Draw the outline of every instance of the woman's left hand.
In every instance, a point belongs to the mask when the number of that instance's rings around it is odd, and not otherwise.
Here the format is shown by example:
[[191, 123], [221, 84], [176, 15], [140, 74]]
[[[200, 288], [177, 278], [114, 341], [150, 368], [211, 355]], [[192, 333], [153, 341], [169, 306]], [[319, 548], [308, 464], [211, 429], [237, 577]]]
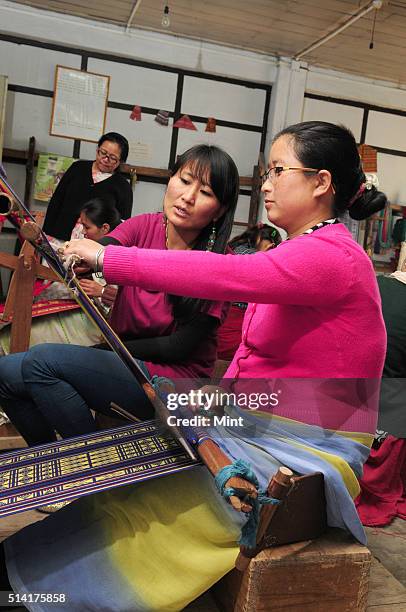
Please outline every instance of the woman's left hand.
[[87, 264], [91, 269], [95, 269], [95, 263], [96, 256], [100, 249], [103, 249], [98, 258], [98, 264], [99, 270], [101, 269], [103, 264], [104, 248], [97, 242], [87, 239], [81, 239], [77, 240], [71, 240], [65, 243], [63, 247], [63, 255], [66, 256], [74, 254], [79, 256], [83, 263]]

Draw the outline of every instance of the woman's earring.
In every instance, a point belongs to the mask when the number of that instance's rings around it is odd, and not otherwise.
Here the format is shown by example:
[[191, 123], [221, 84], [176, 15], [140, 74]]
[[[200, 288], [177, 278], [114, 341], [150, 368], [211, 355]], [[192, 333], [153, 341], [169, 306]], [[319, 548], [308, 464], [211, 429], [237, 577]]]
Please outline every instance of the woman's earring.
[[214, 221], [213, 224], [212, 228], [208, 241], [206, 251], [212, 251], [213, 248], [216, 240], [216, 226]]

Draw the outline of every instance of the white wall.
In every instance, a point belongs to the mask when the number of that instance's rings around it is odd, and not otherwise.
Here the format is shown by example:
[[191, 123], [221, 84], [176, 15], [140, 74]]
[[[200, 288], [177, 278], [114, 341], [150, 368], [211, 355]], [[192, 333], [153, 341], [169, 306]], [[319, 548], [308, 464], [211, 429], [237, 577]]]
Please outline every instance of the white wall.
[[302, 118], [303, 122], [317, 119], [321, 121], [334, 122], [339, 122], [351, 129], [358, 143], [360, 140], [363, 116], [363, 109], [344, 105], [342, 104], [308, 98], [304, 99]]

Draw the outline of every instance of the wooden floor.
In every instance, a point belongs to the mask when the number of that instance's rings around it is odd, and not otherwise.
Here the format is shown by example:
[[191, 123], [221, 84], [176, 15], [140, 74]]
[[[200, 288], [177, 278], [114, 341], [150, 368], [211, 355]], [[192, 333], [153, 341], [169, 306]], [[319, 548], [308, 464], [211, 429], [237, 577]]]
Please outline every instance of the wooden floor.
[[[406, 521], [395, 519], [390, 526], [383, 528], [367, 528], [369, 546], [374, 556], [371, 574], [367, 612], [406, 612]], [[43, 520], [47, 516], [34, 510], [0, 519], [0, 541], [27, 525], [38, 520]], [[186, 608], [187, 612], [214, 612], [218, 609], [212, 597], [207, 593], [195, 601]], [[276, 609], [271, 612], [278, 612]]]
[[374, 556], [374, 561], [372, 569], [368, 604], [368, 612], [406, 612], [406, 521], [397, 518], [389, 525], [383, 528], [366, 528], [368, 539], [368, 545]]

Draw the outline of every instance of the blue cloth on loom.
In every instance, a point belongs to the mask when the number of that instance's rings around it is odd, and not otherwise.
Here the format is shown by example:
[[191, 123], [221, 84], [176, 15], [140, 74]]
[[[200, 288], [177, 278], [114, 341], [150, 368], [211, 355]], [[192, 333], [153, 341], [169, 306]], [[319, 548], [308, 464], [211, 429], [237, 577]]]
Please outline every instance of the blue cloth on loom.
[[252, 412], [235, 407], [226, 410], [232, 418], [243, 417], [244, 427], [237, 426], [215, 427], [210, 431], [210, 435], [227, 454], [234, 459], [242, 459], [250, 462], [258, 478], [261, 487], [266, 487], [276, 461], [281, 465], [285, 465], [301, 474], [316, 472], [322, 472], [324, 476], [328, 525], [349, 530], [360, 543], [366, 544], [366, 536], [354, 504], [341, 475], [336, 468], [323, 458], [293, 444], [298, 443], [315, 450], [335, 454], [347, 462], [358, 477], [362, 475], [362, 465], [366, 460], [370, 451], [368, 447], [349, 438], [319, 427], [292, 421], [258, 417]]

